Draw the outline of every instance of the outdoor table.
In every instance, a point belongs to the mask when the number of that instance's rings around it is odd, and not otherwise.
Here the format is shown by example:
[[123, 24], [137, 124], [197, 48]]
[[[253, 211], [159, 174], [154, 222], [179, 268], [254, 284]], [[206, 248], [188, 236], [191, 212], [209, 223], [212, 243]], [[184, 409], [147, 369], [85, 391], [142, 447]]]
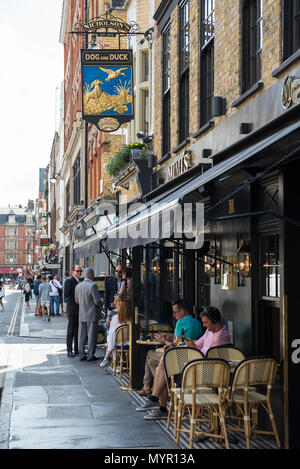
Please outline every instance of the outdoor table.
[[160, 342], [150, 340], [137, 340], [136, 343], [142, 345], [148, 345], [155, 346], [163, 344]]

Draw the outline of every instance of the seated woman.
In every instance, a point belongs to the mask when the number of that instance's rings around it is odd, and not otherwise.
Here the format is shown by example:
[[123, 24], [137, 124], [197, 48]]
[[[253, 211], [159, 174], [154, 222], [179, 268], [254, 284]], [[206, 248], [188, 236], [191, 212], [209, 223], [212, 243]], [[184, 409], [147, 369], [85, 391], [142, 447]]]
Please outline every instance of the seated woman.
[[[115, 346], [115, 333], [117, 328], [122, 325], [126, 325], [130, 323], [132, 314], [131, 309], [131, 303], [129, 299], [123, 298], [118, 298], [117, 305], [117, 314], [111, 319], [109, 331], [107, 339], [107, 345], [108, 345], [106, 354], [104, 360], [101, 362], [100, 367], [104, 367], [108, 366], [110, 360], [114, 350]], [[126, 344], [129, 345], [129, 343]]]

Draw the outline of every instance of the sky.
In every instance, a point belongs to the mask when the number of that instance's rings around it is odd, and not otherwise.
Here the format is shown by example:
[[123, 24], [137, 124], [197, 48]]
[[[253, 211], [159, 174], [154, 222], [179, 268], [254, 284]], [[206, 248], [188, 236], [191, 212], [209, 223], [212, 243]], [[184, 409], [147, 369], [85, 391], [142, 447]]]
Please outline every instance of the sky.
[[56, 114], [59, 105], [58, 98], [59, 94], [58, 90], [63, 79], [63, 46], [59, 41], [60, 26], [62, 9], [62, 0], [0, 0], [0, 149], [0, 206], [27, 205], [28, 199], [36, 199], [38, 195], [39, 167], [46, 167], [50, 160], [51, 147], [58, 121]]

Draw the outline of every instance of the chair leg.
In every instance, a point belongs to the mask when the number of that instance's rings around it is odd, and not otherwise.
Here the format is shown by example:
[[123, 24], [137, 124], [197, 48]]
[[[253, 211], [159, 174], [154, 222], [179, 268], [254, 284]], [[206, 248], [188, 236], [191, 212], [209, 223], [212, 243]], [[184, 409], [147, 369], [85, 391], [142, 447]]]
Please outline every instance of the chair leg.
[[252, 421], [253, 423], [251, 431], [252, 431], [253, 435], [253, 439], [255, 439], [256, 441], [257, 436], [258, 418], [258, 411], [257, 406], [255, 406], [251, 409], [252, 411]]
[[250, 419], [249, 415], [244, 415], [244, 428], [246, 440], [246, 445], [247, 449], [250, 449]]
[[267, 400], [267, 402], [268, 412], [272, 427], [274, 435], [278, 448], [282, 447], [281, 446], [278, 434], [276, 425], [275, 420], [269, 400]]
[[229, 449], [229, 444], [227, 431], [226, 427], [224, 414], [223, 411], [221, 404], [219, 407], [219, 415], [220, 421], [221, 431], [224, 436], [225, 441], [225, 445], [226, 449]]
[[190, 419], [190, 435], [189, 448], [192, 449], [193, 447], [193, 441], [195, 434], [195, 426], [196, 420], [195, 416], [196, 412], [196, 406], [194, 405], [192, 405], [192, 407]]
[[166, 425], [166, 429], [169, 429], [170, 425], [171, 417], [173, 413], [174, 407], [174, 396], [171, 395], [170, 398], [170, 403], [169, 408], [167, 421]]
[[181, 425], [182, 419], [182, 410], [183, 406], [181, 401], [179, 401], [178, 408], [177, 418], [176, 429], [176, 442], [177, 446], [179, 444], [180, 434]]
[[113, 373], [114, 377], [116, 375], [116, 371], [117, 357], [117, 352], [115, 349], [114, 356], [114, 360], [113, 369]]
[[121, 351], [120, 356], [120, 379], [122, 379], [123, 370], [123, 366], [124, 352]]

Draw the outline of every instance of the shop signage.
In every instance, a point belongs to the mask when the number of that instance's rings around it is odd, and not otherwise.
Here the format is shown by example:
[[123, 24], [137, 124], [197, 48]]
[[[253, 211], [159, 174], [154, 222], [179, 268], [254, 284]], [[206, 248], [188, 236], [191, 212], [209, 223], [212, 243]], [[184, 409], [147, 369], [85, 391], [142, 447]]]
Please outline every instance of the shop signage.
[[50, 238], [40, 238], [40, 246], [49, 246], [50, 242]]
[[60, 269], [61, 267], [61, 265], [59, 264], [46, 264], [46, 269]]
[[92, 227], [98, 223], [99, 219], [99, 215], [96, 215], [94, 216], [88, 220], [86, 221], [85, 225], [85, 229], [91, 228]]
[[282, 92], [282, 104], [284, 108], [284, 109], [288, 109], [292, 104], [299, 104], [300, 102], [300, 79], [299, 77], [291, 76], [287, 76], [283, 83]]
[[133, 99], [133, 74], [132, 69], [133, 59], [132, 50], [127, 50], [118, 49], [114, 50], [94, 49], [81, 50], [82, 90], [82, 101], [83, 119], [97, 126], [98, 129], [105, 132], [109, 132], [117, 130], [123, 123], [128, 122], [134, 118]]
[[176, 177], [187, 171], [187, 170], [191, 168], [192, 164], [192, 153], [188, 152], [184, 152], [184, 154], [178, 159], [174, 162], [171, 163], [168, 167], [168, 180], [174, 179]]
[[105, 36], [110, 37], [111, 30], [112, 30], [119, 34], [130, 34], [133, 26], [132, 24], [129, 24], [120, 18], [114, 16], [107, 12], [105, 14], [98, 17], [92, 19], [87, 22], [83, 23], [77, 23], [73, 32], [78, 33], [90, 33], [90, 32], [99, 34], [102, 30], [102, 35]]

